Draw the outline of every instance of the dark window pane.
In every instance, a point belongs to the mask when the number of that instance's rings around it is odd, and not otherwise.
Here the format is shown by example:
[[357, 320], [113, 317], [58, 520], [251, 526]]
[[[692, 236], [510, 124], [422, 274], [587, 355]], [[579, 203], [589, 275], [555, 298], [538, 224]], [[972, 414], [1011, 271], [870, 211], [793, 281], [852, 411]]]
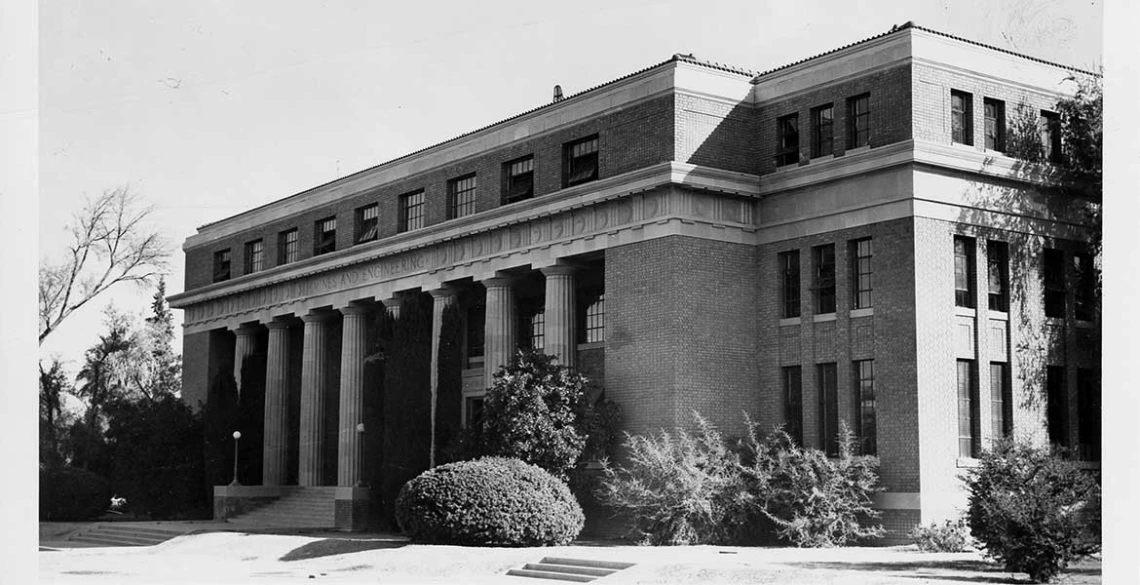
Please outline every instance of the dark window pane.
[[1047, 317], [1063, 318], [1065, 314], [1066, 291], [1065, 280], [1064, 251], [1057, 249], [1050, 249], [1046, 248], [1043, 255], [1044, 269], [1044, 309]]
[[783, 312], [782, 313], [783, 318], [800, 317], [800, 264], [798, 251], [789, 251], [778, 254], [778, 260], [781, 283]]
[[797, 445], [803, 445], [803, 415], [801, 370], [800, 366], [790, 366], [782, 369], [784, 403], [785, 409], [785, 429], [788, 434]]
[[858, 424], [859, 449], [863, 455], [875, 455], [877, 451], [877, 421], [876, 417], [873, 360], [861, 360], [855, 362], [856, 417]]
[[836, 309], [835, 300], [835, 267], [834, 244], [830, 244], [813, 248], [813, 252], [815, 275], [814, 287], [816, 298], [816, 314], [834, 313]]
[[817, 364], [817, 387], [820, 399], [820, 436], [824, 452], [829, 456], [838, 456], [838, 400], [836, 382], [836, 363]]
[[1006, 242], [990, 241], [987, 244], [987, 267], [988, 293], [988, 304], [990, 311], [1008, 312], [1008, 248]]
[[976, 457], [978, 452], [978, 410], [976, 386], [973, 370], [973, 362], [969, 360], [957, 360], [958, 432], [960, 457]]
[[1065, 448], [1069, 447], [1068, 432], [1069, 427], [1068, 414], [1068, 395], [1065, 379], [1066, 375], [1064, 366], [1047, 366], [1046, 371], [1047, 420], [1048, 437], [1051, 444], [1058, 448]]

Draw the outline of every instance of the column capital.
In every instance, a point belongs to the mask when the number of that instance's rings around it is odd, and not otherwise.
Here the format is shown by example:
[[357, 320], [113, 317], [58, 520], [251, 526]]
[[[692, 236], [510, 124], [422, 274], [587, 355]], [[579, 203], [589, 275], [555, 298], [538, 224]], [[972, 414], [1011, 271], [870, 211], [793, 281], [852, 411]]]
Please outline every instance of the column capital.
[[332, 318], [334, 313], [331, 311], [322, 311], [312, 311], [300, 317], [304, 323], [323, 323]]
[[572, 276], [579, 270], [578, 266], [566, 264], [556, 264], [550, 266], [542, 267], [539, 269], [546, 277], [557, 276]]
[[508, 288], [512, 286], [516, 280], [516, 278], [508, 275], [496, 275], [496, 276], [482, 280], [481, 283], [487, 288]]
[[289, 322], [285, 320], [281, 319], [274, 319], [269, 321], [264, 325], [270, 330], [276, 330], [287, 329], [289, 326]]
[[352, 315], [366, 315], [373, 309], [370, 306], [361, 304], [351, 304], [349, 305], [338, 309], [341, 314], [345, 316]]
[[230, 329], [237, 335], [251, 335], [257, 333], [260, 329], [260, 324], [253, 322], [249, 322], [245, 323], [242, 323], [236, 327]]
[[426, 291], [435, 299], [453, 299], [457, 297], [460, 291], [454, 286], [445, 285], [439, 288]]

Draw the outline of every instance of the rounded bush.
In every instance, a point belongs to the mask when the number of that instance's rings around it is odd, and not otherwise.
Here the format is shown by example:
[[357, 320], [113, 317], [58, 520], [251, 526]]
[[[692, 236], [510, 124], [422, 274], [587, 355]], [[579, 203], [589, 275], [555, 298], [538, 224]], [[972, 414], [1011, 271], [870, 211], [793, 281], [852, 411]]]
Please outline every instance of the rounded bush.
[[98, 517], [108, 509], [112, 494], [108, 480], [92, 472], [83, 469], [64, 467], [63, 468], [45, 469], [40, 470], [39, 498], [40, 502], [40, 519], [46, 521], [81, 521]]
[[396, 517], [401, 528], [413, 541], [426, 543], [489, 546], [530, 546], [563, 545], [572, 541], [582, 529], [584, 516], [580, 506], [565, 484], [540, 468], [512, 458], [488, 457], [477, 460], [458, 462], [436, 467], [407, 482], [401, 490], [396, 503]]

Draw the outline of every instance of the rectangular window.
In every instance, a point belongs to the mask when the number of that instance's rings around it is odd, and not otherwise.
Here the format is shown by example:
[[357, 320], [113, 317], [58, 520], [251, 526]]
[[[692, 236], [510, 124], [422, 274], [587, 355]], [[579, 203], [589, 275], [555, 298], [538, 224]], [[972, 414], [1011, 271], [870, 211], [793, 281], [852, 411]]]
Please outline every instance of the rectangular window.
[[869, 93], [853, 97], [847, 99], [847, 149], [853, 149], [869, 145], [870, 134]]
[[406, 232], [424, 227], [424, 210], [425, 196], [424, 191], [421, 190], [400, 196], [399, 201], [399, 232]]
[[376, 240], [378, 237], [378, 213], [379, 209], [378, 204], [372, 204], [356, 209], [355, 213], [356, 217], [356, 234], [355, 241], [357, 244]]
[[1044, 291], [1044, 308], [1046, 317], [1063, 318], [1065, 314], [1066, 291], [1064, 261], [1064, 252], [1059, 249], [1046, 248], [1043, 253]]
[[1101, 386], [1095, 370], [1082, 368], [1078, 370], [1078, 424], [1080, 457], [1084, 460], [1093, 461], [1101, 461], [1101, 419], [1102, 415], [1101, 396]]
[[864, 238], [850, 242], [852, 297], [852, 309], [863, 309], [872, 307], [872, 238]]
[[973, 127], [972, 106], [972, 94], [956, 90], [951, 90], [951, 120], [952, 142], [969, 145], [973, 145], [972, 134]]
[[595, 180], [599, 178], [598, 135], [565, 144], [563, 151], [564, 170], [563, 175], [563, 188]]
[[1044, 160], [1051, 162], [1060, 162], [1062, 158], [1062, 143], [1060, 117], [1058, 113], [1046, 111], [1041, 111], [1039, 124], [1040, 128], [1041, 143], [1043, 148]]
[[990, 366], [991, 428], [991, 434], [994, 441], [1012, 436], [1012, 425], [1013, 405], [1008, 363], [991, 362]]
[[776, 166], [793, 165], [799, 163], [799, 147], [798, 114], [790, 114], [777, 119], [777, 143]]
[[970, 308], [975, 307], [975, 290], [974, 286], [975, 276], [975, 239], [962, 236], [954, 236], [954, 267], [955, 289], [955, 306]]
[[529, 156], [505, 163], [503, 173], [504, 179], [502, 203], [506, 204], [532, 198], [534, 194], [534, 167], [533, 156]]
[[485, 315], [486, 317], [485, 305], [480, 304], [471, 306], [467, 309], [466, 320], [466, 339], [467, 357], [470, 363], [473, 358], [482, 358], [484, 355]]
[[1004, 242], [989, 240], [987, 244], [987, 269], [988, 291], [988, 306], [990, 311], [1008, 312], [1008, 290], [1009, 286], [1008, 271], [1008, 245]]
[[1075, 315], [1077, 320], [1086, 321], [1091, 321], [1095, 319], [1096, 274], [1092, 255], [1083, 253], [1074, 254], [1075, 282]]
[[529, 320], [529, 330], [530, 348], [535, 351], [542, 351], [545, 346], [544, 342], [545, 338], [545, 316], [544, 309], [540, 309], [531, 316]]
[[1069, 424], [1068, 417], [1068, 394], [1066, 386], [1066, 374], [1064, 366], [1046, 366], [1047, 429], [1049, 442], [1056, 448], [1064, 449], [1069, 446], [1068, 435]]
[[222, 282], [230, 279], [231, 275], [231, 254], [229, 249], [215, 252], [214, 256], [213, 277], [213, 282]]
[[476, 174], [454, 179], [448, 182], [448, 218], [453, 219], [473, 214], [475, 210], [476, 186]]
[[465, 417], [464, 422], [466, 428], [476, 428], [482, 423], [483, 413], [484, 397], [480, 396], [476, 397], [466, 397], [464, 403]]
[[1005, 151], [1005, 137], [1006, 133], [1005, 110], [1005, 105], [1004, 101], [985, 97], [984, 102], [985, 126], [985, 148], [990, 150], [1001, 151]]
[[263, 270], [263, 241], [259, 238], [258, 240], [247, 242], [244, 247], [245, 275]]
[[298, 239], [298, 230], [295, 228], [286, 231], [280, 232], [278, 239], [278, 264], [281, 265], [297, 261], [299, 252]]
[[858, 423], [858, 432], [859, 446], [863, 455], [877, 455], [877, 441], [876, 434], [877, 424], [876, 419], [873, 360], [860, 360], [854, 362], [854, 369], [856, 397], [856, 419]]
[[817, 364], [817, 386], [820, 404], [820, 440], [826, 455], [834, 457], [838, 455], [838, 404], [836, 370], [836, 363]]
[[336, 250], [336, 217], [328, 217], [317, 222], [313, 228], [313, 256], [319, 256]]
[[833, 154], [833, 108], [831, 104], [817, 107], [812, 110], [812, 157], [820, 157]]
[[835, 277], [835, 261], [834, 244], [813, 247], [814, 281], [813, 288], [815, 295], [815, 314], [835, 313], [836, 309], [836, 303], [835, 292], [836, 288]]
[[803, 416], [801, 366], [790, 366], [782, 368], [782, 377], [783, 387], [785, 431], [797, 445], [803, 445]]
[[975, 380], [973, 360], [957, 360], [958, 432], [960, 457], [977, 457], [979, 449], [978, 440], [979, 435], [978, 422], [978, 395]]
[[593, 302], [587, 305], [585, 316], [586, 320], [585, 325], [585, 343], [592, 343], [601, 342], [605, 340], [605, 295], [603, 293], [598, 295], [597, 299]]
[[777, 254], [780, 274], [782, 308], [782, 318], [788, 318], [799, 317], [801, 313], [800, 306], [800, 262], [798, 249]]

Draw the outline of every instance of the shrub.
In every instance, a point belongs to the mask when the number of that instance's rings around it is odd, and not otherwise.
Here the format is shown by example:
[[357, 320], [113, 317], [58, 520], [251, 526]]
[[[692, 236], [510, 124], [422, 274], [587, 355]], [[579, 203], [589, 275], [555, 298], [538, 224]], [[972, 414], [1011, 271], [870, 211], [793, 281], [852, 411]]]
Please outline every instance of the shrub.
[[928, 526], [916, 526], [909, 535], [914, 541], [920, 551], [927, 552], [963, 552], [970, 549], [968, 529], [964, 520], [947, 520], [941, 525], [934, 523]]
[[982, 454], [979, 467], [968, 471], [966, 478], [969, 494], [968, 521], [971, 533], [989, 556], [1002, 563], [1008, 572], [1026, 572], [1034, 582], [1048, 582], [1071, 562], [1100, 551], [1101, 541], [1099, 527], [1100, 489], [1093, 480], [1070, 462], [1049, 454], [1046, 450], [1023, 444], [1005, 442]]
[[626, 435], [625, 446], [628, 452], [628, 465], [615, 467], [605, 462], [597, 499], [634, 523], [634, 529], [645, 543], [656, 545], [679, 545], [725, 543], [733, 540], [735, 529], [743, 523], [740, 502], [745, 488], [736, 454], [729, 450], [722, 436], [711, 423], [694, 413], [697, 430], [691, 434], [681, 428], [672, 433], [662, 430], [655, 436]]
[[92, 472], [79, 468], [63, 467], [55, 468], [41, 469], [39, 479], [39, 493], [40, 519], [47, 521], [79, 521], [92, 519], [104, 513], [109, 507], [112, 494], [109, 483], [106, 479]]
[[515, 459], [490, 457], [447, 464], [423, 473], [405, 484], [396, 502], [396, 517], [401, 528], [413, 541], [427, 543], [486, 546], [531, 546], [568, 544], [580, 531], [584, 522], [582, 510], [564, 483], [540, 468]]

